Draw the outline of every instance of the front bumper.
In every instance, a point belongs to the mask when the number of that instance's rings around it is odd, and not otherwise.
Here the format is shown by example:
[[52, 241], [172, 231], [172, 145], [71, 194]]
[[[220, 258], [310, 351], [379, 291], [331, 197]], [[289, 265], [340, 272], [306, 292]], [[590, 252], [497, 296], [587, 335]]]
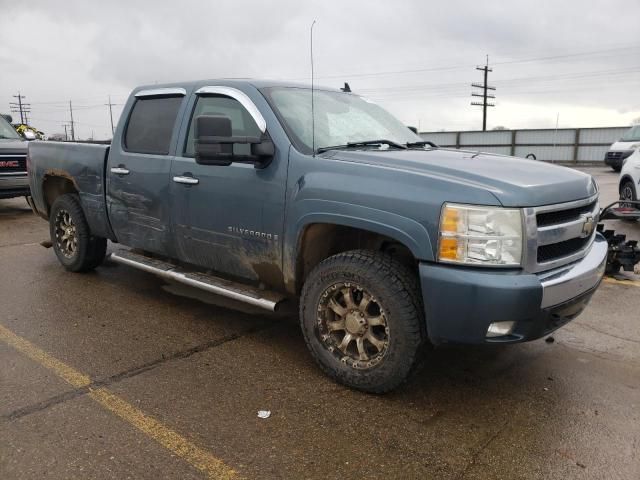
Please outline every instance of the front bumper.
[[30, 188], [27, 174], [0, 174], [0, 198], [9, 198], [21, 196], [26, 196], [30, 194]]
[[623, 159], [621, 158], [611, 158], [605, 157], [605, 164], [613, 168], [614, 168], [618, 169], [622, 167], [623, 163]]
[[[536, 339], [548, 334], [578, 316], [584, 309], [600, 283], [605, 269], [608, 246], [603, 236], [597, 234], [589, 253], [578, 262], [547, 272], [532, 274], [512, 270], [506, 271], [446, 266], [440, 264], [420, 263], [420, 275], [427, 322], [427, 329], [431, 342], [435, 344], [446, 342], [467, 343], [511, 343]], [[490, 323], [514, 321], [515, 325], [511, 334], [497, 337], [486, 337]]]

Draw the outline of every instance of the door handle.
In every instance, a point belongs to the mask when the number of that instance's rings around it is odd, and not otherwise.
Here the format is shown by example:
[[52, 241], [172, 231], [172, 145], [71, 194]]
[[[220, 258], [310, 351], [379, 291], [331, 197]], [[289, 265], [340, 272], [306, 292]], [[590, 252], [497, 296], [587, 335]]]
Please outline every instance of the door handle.
[[173, 176], [173, 181], [177, 183], [189, 185], [195, 185], [199, 184], [199, 180], [197, 178], [186, 176]]
[[119, 167], [113, 167], [110, 169], [111, 173], [119, 175], [127, 175], [131, 172], [130, 171], [122, 166], [117, 166]]

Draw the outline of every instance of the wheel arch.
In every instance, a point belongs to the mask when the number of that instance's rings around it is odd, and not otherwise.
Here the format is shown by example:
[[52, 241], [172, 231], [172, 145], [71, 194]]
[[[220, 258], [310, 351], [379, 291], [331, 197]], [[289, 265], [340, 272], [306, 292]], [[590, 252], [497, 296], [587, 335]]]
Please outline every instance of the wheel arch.
[[631, 183], [634, 189], [635, 195], [637, 199], [638, 197], [638, 191], [637, 186], [635, 181], [631, 175], [627, 174], [625, 174], [620, 178], [618, 192], [621, 193], [622, 187], [626, 182], [627, 182]]
[[430, 240], [426, 229], [415, 221], [393, 214], [382, 213], [389, 221], [384, 221], [380, 218], [365, 218], [348, 215], [330, 214], [309, 214], [296, 223], [296, 229], [287, 235], [287, 245], [293, 245], [284, 255], [286, 289], [291, 293], [298, 294], [309, 272], [324, 259], [336, 254], [355, 249], [365, 249], [388, 252], [399, 259], [417, 273], [419, 260], [432, 260], [433, 254]]
[[44, 176], [42, 184], [42, 191], [47, 217], [49, 217], [51, 210], [51, 208], [56, 199], [62, 195], [69, 194], [79, 194], [79, 189], [71, 176], [59, 174], [48, 174]]

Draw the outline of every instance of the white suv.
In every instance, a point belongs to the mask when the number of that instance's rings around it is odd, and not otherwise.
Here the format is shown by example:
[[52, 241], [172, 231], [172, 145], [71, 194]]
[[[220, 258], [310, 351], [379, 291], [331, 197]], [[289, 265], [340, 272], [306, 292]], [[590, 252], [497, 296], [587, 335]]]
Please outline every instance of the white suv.
[[634, 152], [640, 144], [640, 124], [631, 127], [621, 138], [618, 142], [613, 143], [605, 156], [605, 163], [610, 166], [615, 172], [620, 172], [622, 168], [625, 159], [634, 154]]
[[[636, 142], [627, 142], [625, 145], [625, 151], [628, 152], [622, 161], [620, 178], [619, 183], [620, 200], [638, 200], [640, 192], [640, 124], [631, 129], [635, 131]], [[631, 138], [631, 135], [626, 134], [623, 138], [627, 137]], [[616, 145], [622, 142], [618, 142]]]

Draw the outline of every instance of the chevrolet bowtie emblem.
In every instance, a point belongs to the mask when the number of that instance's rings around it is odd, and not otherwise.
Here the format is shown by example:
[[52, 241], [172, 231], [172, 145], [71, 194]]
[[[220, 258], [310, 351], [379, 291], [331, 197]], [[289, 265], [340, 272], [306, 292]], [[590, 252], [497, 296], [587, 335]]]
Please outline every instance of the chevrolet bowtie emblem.
[[582, 238], [586, 238], [590, 236], [593, 232], [595, 225], [594, 217], [589, 215], [584, 218], [584, 222], [582, 228], [581, 236]]

